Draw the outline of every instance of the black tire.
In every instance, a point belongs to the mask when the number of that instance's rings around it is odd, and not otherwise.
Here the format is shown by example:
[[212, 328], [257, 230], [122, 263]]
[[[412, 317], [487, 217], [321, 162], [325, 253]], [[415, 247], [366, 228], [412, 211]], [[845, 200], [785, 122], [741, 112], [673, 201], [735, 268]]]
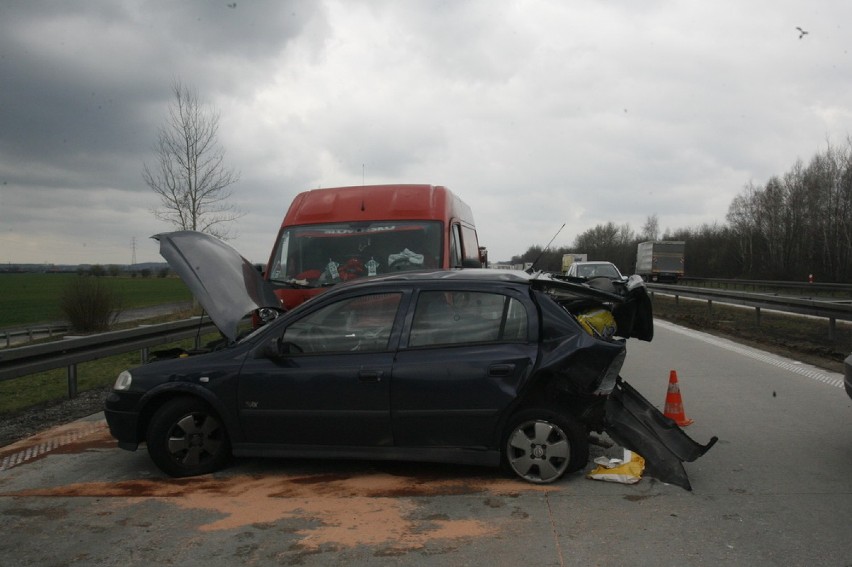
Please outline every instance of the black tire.
[[154, 463], [164, 472], [174, 477], [192, 476], [206, 474], [223, 468], [230, 458], [230, 445], [227, 433], [222, 421], [209, 405], [197, 398], [182, 397], [170, 400], [161, 406], [152, 417], [148, 428], [146, 441], [149, 454]]
[[589, 454], [588, 438], [584, 428], [569, 416], [548, 408], [536, 408], [521, 411], [510, 420], [504, 438], [504, 463], [508, 470], [526, 481], [539, 484], [551, 483], [561, 478], [563, 474], [580, 470], [588, 464]]

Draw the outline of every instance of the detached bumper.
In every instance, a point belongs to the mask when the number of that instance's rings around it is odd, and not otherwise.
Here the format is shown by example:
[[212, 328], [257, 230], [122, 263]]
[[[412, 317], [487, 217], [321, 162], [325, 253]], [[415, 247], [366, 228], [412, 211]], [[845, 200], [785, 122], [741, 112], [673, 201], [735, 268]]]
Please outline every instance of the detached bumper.
[[705, 445], [701, 445], [692, 439], [672, 420], [663, 414], [631, 386], [619, 378], [614, 389], [607, 399], [605, 413], [605, 431], [617, 442], [624, 447], [641, 455], [645, 460], [645, 470], [648, 475], [667, 483], [679, 486], [687, 490], [691, 490], [691, 486], [682, 462], [692, 462], [707, 452], [719, 440], [715, 436]]

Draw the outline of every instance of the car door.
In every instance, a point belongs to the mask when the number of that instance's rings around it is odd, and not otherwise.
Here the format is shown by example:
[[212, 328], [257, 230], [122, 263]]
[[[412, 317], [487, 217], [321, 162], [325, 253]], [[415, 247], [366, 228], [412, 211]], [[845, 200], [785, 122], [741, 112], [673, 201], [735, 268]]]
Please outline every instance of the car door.
[[266, 339], [246, 362], [241, 372], [239, 388], [239, 414], [246, 441], [250, 443], [326, 446], [379, 446], [392, 444], [389, 407], [390, 378], [393, 362], [393, 350], [398, 340], [397, 316], [403, 293], [364, 294], [342, 298], [310, 311]]
[[517, 391], [535, 364], [537, 344], [531, 340], [532, 304], [517, 291], [487, 292], [446, 289], [419, 292], [407, 335], [395, 361], [391, 403], [394, 437], [397, 445], [424, 447], [485, 447], [493, 444], [497, 424], [504, 410], [515, 400]]

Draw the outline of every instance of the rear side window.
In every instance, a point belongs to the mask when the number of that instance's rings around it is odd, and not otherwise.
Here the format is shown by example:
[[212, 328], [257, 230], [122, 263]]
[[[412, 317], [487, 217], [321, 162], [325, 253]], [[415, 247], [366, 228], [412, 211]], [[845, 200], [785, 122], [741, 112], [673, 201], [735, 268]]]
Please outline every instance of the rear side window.
[[525, 307], [517, 300], [501, 294], [463, 291], [429, 291], [420, 294], [416, 306], [409, 341], [411, 347], [497, 342], [527, 342], [527, 313]]

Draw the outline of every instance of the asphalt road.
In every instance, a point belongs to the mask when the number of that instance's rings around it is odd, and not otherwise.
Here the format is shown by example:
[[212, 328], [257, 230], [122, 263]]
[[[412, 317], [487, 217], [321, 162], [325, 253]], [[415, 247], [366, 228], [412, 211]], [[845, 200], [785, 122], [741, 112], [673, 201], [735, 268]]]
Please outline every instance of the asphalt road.
[[[221, 474], [177, 481], [160, 474], [143, 451], [130, 453], [114, 448], [99, 414], [2, 449], [0, 456], [0, 565], [487, 565], [491, 566], [642, 565], [852, 565], [852, 403], [843, 390], [841, 376], [658, 321], [656, 339], [649, 344], [632, 341], [622, 376], [662, 409], [671, 370], [676, 370], [686, 415], [695, 421], [686, 431], [702, 444], [715, 434], [721, 440], [700, 460], [686, 464], [693, 492], [645, 478], [634, 486], [590, 480], [578, 472], [549, 487], [535, 487], [488, 469], [416, 464], [243, 459]], [[620, 456], [615, 447], [594, 453]]]

